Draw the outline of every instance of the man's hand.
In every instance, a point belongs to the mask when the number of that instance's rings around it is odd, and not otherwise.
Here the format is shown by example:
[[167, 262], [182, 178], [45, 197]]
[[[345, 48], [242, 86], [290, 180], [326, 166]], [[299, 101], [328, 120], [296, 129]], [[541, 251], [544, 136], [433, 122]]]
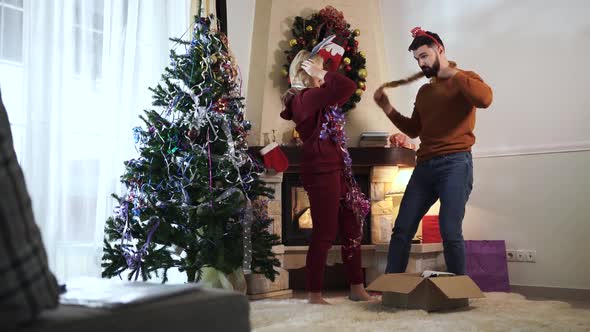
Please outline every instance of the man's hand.
[[382, 108], [385, 113], [388, 114], [390, 113], [393, 107], [392, 106], [387, 95], [384, 93], [384, 89], [385, 88], [381, 87], [375, 91], [374, 95], [374, 99], [377, 105], [381, 108]]
[[441, 79], [448, 79], [454, 76], [458, 71], [457, 69], [450, 66], [448, 66], [443, 69], [443, 68], [440, 69], [437, 76]]
[[401, 133], [397, 133], [390, 136], [389, 139], [391, 146], [396, 147], [401, 147], [405, 144], [407, 140], [407, 136]]
[[415, 145], [409, 141], [407, 136], [401, 133], [392, 134], [389, 138], [390, 143], [392, 147], [400, 147], [415, 150]]

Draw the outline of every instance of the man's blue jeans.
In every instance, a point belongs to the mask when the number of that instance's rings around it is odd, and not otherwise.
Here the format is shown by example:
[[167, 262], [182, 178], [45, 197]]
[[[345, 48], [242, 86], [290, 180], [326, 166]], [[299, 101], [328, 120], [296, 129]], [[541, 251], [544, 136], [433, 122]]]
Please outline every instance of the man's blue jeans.
[[460, 275], [465, 274], [465, 247], [462, 232], [462, 223], [465, 212], [465, 207], [472, 189], [473, 179], [473, 166], [471, 152], [460, 152], [435, 157], [420, 163], [415, 168], [407, 186], [393, 230], [389, 247], [387, 268], [385, 273], [401, 273], [405, 272], [408, 262], [411, 245], [411, 241], [414, 237], [421, 219], [434, 203], [440, 198], [439, 224], [444, 248], [444, 255], [448, 271]]

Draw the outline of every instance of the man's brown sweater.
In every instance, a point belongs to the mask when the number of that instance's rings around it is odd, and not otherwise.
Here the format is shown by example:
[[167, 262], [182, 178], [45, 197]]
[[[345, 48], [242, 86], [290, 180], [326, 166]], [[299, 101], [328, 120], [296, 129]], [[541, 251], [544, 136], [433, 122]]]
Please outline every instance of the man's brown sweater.
[[454, 76], [448, 79], [438, 79], [434, 82], [423, 85], [418, 92], [411, 118], [406, 117], [394, 110], [389, 113], [389, 117], [396, 127], [411, 138], [420, 137], [421, 143], [417, 155], [417, 162], [424, 161], [440, 155], [458, 152], [471, 151], [471, 147], [475, 142], [474, 130], [476, 117], [475, 108], [487, 108], [492, 102], [492, 90], [475, 72], [459, 70]]

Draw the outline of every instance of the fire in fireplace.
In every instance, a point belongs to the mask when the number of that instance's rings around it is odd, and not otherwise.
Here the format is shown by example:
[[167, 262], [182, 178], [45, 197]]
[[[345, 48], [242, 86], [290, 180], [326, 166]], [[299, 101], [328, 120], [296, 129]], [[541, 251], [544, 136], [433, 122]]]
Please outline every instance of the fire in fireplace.
[[[284, 245], [309, 245], [313, 222], [307, 194], [300, 181], [300, 177], [298, 173], [284, 173], [282, 187], [282, 236]], [[364, 194], [370, 196], [369, 174], [356, 172], [355, 177]], [[366, 218], [364, 225], [363, 232], [362, 244], [370, 244], [370, 213]], [[335, 244], [341, 244], [341, 239], [337, 237]]]

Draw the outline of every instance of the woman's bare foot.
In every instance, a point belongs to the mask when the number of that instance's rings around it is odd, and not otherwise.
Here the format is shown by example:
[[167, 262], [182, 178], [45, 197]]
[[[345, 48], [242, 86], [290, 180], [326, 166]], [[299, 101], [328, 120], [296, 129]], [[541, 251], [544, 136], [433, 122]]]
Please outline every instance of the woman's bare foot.
[[366, 291], [363, 284], [355, 284], [350, 286], [350, 292], [349, 299], [353, 301], [369, 301], [373, 302], [379, 300], [376, 298], [369, 295]]
[[321, 292], [309, 292], [308, 295], [308, 303], [313, 304], [320, 304], [329, 305], [330, 303], [324, 300]]

